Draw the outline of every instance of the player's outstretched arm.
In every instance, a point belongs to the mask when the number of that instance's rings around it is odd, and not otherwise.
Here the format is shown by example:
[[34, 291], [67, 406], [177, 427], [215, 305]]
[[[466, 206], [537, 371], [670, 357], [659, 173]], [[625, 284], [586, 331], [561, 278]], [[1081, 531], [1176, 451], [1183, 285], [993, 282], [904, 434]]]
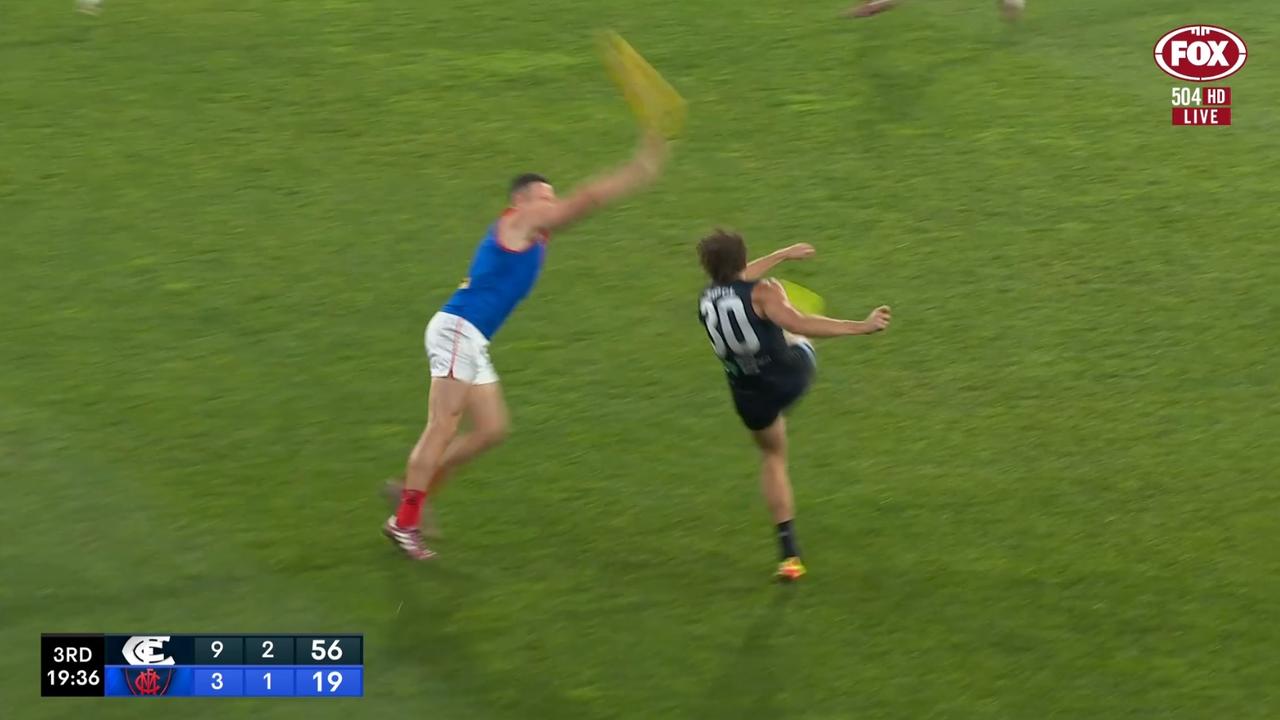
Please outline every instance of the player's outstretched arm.
[[527, 220], [521, 223], [536, 230], [547, 232], [561, 228], [580, 220], [599, 209], [639, 190], [656, 180], [664, 167], [668, 153], [668, 143], [665, 138], [653, 133], [647, 133], [632, 160], [625, 165], [576, 189], [567, 198], [549, 203], [543, 207], [531, 208]]
[[805, 243], [799, 243], [778, 250], [765, 256], [752, 261], [747, 265], [742, 277], [750, 282], [761, 278], [771, 269], [786, 260], [795, 260], [811, 258], [816, 252], [812, 245]]
[[886, 329], [890, 322], [890, 308], [886, 306], [877, 307], [864, 321], [843, 320], [802, 313], [791, 305], [782, 288], [776, 281], [768, 280], [757, 285], [753, 291], [752, 299], [758, 314], [791, 333], [807, 337], [830, 337], [872, 334]]

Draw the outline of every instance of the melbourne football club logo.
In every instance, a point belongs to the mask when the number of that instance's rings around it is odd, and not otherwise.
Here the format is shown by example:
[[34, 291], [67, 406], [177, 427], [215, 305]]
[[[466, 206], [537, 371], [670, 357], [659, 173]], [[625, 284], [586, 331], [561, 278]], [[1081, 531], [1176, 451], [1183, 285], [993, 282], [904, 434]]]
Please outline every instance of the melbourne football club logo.
[[131, 693], [136, 696], [162, 696], [167, 694], [173, 676], [174, 670], [168, 668], [159, 670], [149, 667], [144, 670], [136, 670], [124, 669], [126, 683]]

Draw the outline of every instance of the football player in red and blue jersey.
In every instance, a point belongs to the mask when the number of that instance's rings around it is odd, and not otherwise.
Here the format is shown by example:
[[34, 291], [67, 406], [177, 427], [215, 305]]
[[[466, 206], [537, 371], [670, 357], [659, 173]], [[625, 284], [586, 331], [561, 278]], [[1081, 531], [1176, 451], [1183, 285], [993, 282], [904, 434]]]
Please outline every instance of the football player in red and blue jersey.
[[[552, 233], [648, 185], [657, 178], [667, 159], [667, 140], [647, 133], [631, 162], [613, 172], [588, 183], [561, 200], [549, 181], [539, 174], [523, 174], [514, 179], [509, 190], [509, 206], [489, 228], [475, 252], [467, 278], [426, 326], [425, 343], [432, 377], [426, 426], [410, 455], [396, 513], [383, 524], [383, 533], [408, 557], [424, 561], [436, 555], [426, 546], [421, 528], [423, 512], [454, 469], [501, 442], [508, 430], [509, 416], [488, 350], [491, 340], [536, 284]], [[459, 425], [464, 414], [470, 416], [471, 432], [459, 434]]]

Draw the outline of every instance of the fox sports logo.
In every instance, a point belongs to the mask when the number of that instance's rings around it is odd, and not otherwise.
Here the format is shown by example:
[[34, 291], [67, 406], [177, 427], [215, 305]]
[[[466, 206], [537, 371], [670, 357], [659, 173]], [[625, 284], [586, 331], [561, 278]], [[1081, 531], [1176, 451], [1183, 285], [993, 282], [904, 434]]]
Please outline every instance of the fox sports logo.
[[1154, 49], [1154, 60], [1162, 71], [1175, 78], [1191, 82], [1207, 82], [1221, 80], [1234, 75], [1243, 67], [1247, 59], [1247, 47], [1243, 40], [1233, 32], [1222, 27], [1209, 25], [1192, 25], [1177, 28], [1161, 36]]

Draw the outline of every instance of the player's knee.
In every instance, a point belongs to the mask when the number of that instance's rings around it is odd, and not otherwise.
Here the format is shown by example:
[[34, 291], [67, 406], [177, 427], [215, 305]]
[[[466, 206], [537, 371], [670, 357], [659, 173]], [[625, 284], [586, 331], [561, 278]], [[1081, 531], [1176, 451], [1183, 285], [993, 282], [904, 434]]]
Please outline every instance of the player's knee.
[[426, 428], [426, 435], [431, 436], [450, 438], [457, 433], [460, 425], [462, 414], [460, 413], [433, 413], [429, 416]]
[[783, 448], [762, 449], [762, 460], [765, 465], [770, 466], [777, 466], [786, 467], [787, 459], [787, 454], [784, 446]]
[[487, 448], [493, 447], [499, 445], [505, 441], [509, 434], [510, 426], [508, 422], [504, 421], [502, 422], [489, 424], [482, 428], [477, 428], [476, 431], [482, 439], [483, 445]]
[[758, 446], [765, 461], [780, 460], [785, 461], [787, 454], [787, 443], [785, 438], [767, 436], [760, 438]]

